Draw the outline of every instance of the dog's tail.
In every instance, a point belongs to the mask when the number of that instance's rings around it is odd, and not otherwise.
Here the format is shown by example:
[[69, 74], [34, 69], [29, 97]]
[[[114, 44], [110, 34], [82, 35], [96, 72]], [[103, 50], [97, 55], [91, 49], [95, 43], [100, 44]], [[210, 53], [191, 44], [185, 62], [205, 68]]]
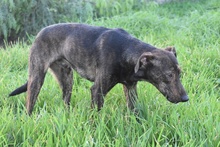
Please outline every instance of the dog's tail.
[[16, 89], [8, 95], [10, 96], [8, 97], [13, 96], [14, 96], [27, 91], [27, 87], [28, 83], [27, 81], [25, 84], [20, 87]]

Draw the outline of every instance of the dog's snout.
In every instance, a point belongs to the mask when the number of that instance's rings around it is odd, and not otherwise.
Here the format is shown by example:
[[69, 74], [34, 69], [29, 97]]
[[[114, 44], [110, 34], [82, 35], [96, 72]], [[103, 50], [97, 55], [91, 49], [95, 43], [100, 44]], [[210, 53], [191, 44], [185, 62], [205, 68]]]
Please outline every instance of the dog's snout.
[[185, 102], [189, 100], [189, 97], [186, 95], [185, 95], [181, 97], [182, 102]]

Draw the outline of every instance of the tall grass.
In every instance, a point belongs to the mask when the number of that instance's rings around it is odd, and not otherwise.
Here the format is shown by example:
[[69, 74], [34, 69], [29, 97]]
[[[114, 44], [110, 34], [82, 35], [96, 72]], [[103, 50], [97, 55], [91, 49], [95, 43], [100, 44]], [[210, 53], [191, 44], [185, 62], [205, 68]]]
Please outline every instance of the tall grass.
[[212, 0], [201, 3], [197, 1], [166, 4], [164, 5], [151, 5], [148, 10], [139, 12], [102, 19], [95, 21], [90, 20], [88, 23], [112, 28], [117, 27], [123, 28], [138, 38], [160, 48], [173, 45], [177, 48], [178, 58], [183, 72], [182, 77], [182, 82], [190, 97], [190, 101], [186, 103], [174, 104], [169, 103], [153, 86], [145, 82], [138, 83], [138, 91], [139, 97], [137, 105], [139, 111], [138, 122], [134, 115], [127, 109], [126, 102], [121, 85], [118, 85], [107, 95], [103, 109], [99, 112], [90, 109], [90, 88], [92, 83], [79, 77], [75, 72], [74, 77], [74, 84], [70, 110], [66, 109], [65, 105], [63, 104], [61, 91], [52, 76], [48, 74], [31, 117], [27, 116], [25, 110], [25, 93], [15, 97], [8, 98], [8, 93], [17, 87], [23, 84], [27, 79], [27, 63], [29, 46], [21, 42], [12, 46], [8, 46], [6, 50], [0, 49], [0, 92], [1, 96], [0, 105], [0, 145], [3, 146], [187, 146], [220, 146], [220, 85], [219, 81], [220, 77], [220, 43], [219, 39], [220, 29], [220, 23], [219, 19], [220, 11], [220, 3], [216, 0]]

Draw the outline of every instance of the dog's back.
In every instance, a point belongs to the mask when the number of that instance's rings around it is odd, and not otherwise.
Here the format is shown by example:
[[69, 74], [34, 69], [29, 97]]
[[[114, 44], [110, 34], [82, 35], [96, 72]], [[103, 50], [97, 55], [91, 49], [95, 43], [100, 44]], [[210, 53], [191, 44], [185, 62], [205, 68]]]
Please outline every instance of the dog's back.
[[[62, 58], [66, 59], [70, 64], [71, 62], [71, 67], [77, 71], [81, 76], [94, 82], [96, 72], [96, 68], [100, 66], [101, 63], [105, 61], [109, 64], [114, 64], [115, 61], [113, 59], [121, 59], [122, 54], [127, 45], [129, 46], [132, 36], [122, 29], [111, 29], [102, 27], [92, 26], [84, 24], [70, 23], [66, 23], [62, 24], [58, 24], [49, 26], [45, 28], [39, 32], [31, 50], [31, 54], [35, 54], [34, 56], [38, 56], [36, 54], [40, 54], [42, 59], [44, 55], [46, 59], [51, 57], [50, 62], [52, 62], [57, 59]], [[113, 56], [120, 56], [116, 58], [113, 58]], [[101, 60], [104, 58], [106, 60]]]

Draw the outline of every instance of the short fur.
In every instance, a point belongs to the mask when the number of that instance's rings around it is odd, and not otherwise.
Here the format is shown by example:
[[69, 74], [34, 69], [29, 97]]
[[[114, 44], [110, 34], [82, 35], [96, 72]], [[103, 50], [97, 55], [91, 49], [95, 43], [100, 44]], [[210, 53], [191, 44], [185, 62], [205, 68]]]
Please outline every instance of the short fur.
[[174, 47], [169, 47], [164, 50], [154, 47], [139, 40], [132, 36], [124, 30], [119, 28], [113, 29], [74, 23], [65, 23], [63, 24], [57, 24], [49, 26], [39, 32], [30, 50], [29, 61], [29, 73], [28, 82], [10, 94], [12, 96], [27, 91], [27, 95], [26, 106], [28, 114], [31, 114], [41, 88], [43, 84], [46, 73], [49, 67], [58, 81], [63, 93], [63, 99], [67, 105], [69, 105], [72, 91], [73, 77], [73, 69], [79, 73], [83, 77], [95, 83], [91, 88], [91, 94], [92, 100], [91, 105], [93, 108], [96, 104], [99, 111], [103, 105], [104, 101], [103, 97], [118, 83], [124, 84], [124, 90], [127, 100], [127, 104], [130, 109], [134, 109], [135, 102], [137, 98], [136, 86], [138, 81], [147, 81], [154, 85], [168, 100], [174, 103], [187, 101], [188, 97], [180, 81], [180, 71], [176, 57], [176, 52]]

